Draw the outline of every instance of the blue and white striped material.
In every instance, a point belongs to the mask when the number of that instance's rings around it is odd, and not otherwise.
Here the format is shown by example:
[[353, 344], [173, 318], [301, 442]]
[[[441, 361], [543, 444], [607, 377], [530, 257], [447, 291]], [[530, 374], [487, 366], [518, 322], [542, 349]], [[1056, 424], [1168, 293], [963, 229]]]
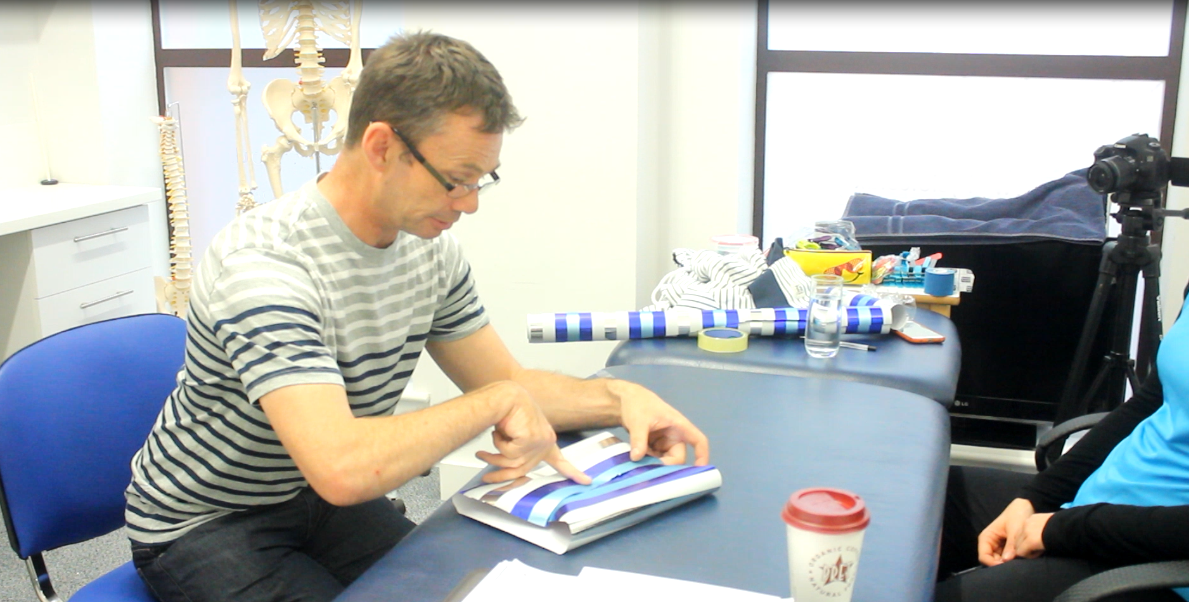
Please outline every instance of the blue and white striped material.
[[860, 293], [851, 295], [844, 303], [846, 307], [848, 324], [845, 333], [877, 333], [886, 334], [893, 329], [900, 329], [908, 319], [908, 312], [899, 304], [890, 300]]
[[[799, 308], [761, 308], [730, 310], [695, 310], [683, 309], [647, 312], [630, 311], [614, 312], [578, 312], [547, 314], [533, 314], [528, 316], [528, 338], [530, 343], [618, 340], [693, 336], [705, 328], [720, 327], [738, 328], [752, 336], [799, 336], [804, 334], [807, 310]], [[894, 325], [891, 303], [875, 300], [879, 303], [851, 305], [846, 308], [845, 333], [888, 333]]]
[[557, 521], [568, 523], [575, 532], [592, 517], [612, 517], [624, 511], [671, 499], [714, 490], [721, 486], [721, 475], [713, 465], [666, 465], [654, 457], [646, 456], [637, 462], [630, 459], [630, 445], [607, 431], [562, 449], [562, 455], [591, 478], [591, 485], [581, 485], [558, 474], [550, 467], [539, 468], [516, 480], [483, 485], [464, 491], [460, 495], [487, 504], [541, 528]]
[[890, 316], [881, 306], [853, 306], [845, 308], [845, 333], [887, 333], [891, 328]]

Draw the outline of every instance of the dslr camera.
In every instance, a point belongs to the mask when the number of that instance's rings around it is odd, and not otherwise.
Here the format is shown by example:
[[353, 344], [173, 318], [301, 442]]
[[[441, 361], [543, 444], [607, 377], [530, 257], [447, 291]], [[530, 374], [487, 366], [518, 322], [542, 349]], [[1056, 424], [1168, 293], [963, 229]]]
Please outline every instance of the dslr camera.
[[[1158, 140], [1145, 134], [1136, 134], [1124, 138], [1114, 144], [1101, 146], [1094, 154], [1095, 160], [1087, 175], [1088, 182], [1095, 191], [1104, 194], [1120, 192], [1137, 193], [1140, 198], [1149, 197], [1159, 193], [1170, 182], [1178, 186], [1189, 186], [1189, 159], [1173, 158], [1171, 162]], [[1130, 194], [1116, 196], [1117, 203], [1124, 204], [1128, 202]]]

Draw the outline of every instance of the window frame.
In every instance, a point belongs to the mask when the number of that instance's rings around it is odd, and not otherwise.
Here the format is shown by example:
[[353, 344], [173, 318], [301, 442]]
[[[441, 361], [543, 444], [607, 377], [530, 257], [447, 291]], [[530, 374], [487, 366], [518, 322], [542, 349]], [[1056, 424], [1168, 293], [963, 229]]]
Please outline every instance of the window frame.
[[[150, 0], [157, 85], [158, 110], [163, 116], [166, 112], [165, 85], [165, 69], [172, 68], [198, 67], [203, 68], [230, 68], [232, 48], [180, 49], [163, 49], [160, 4], [160, 0]], [[267, 49], [259, 48], [241, 48], [241, 59], [243, 68], [258, 68], [295, 69], [295, 51], [291, 48], [283, 49], [278, 55], [267, 61], [262, 59]], [[323, 66], [327, 68], [346, 68], [350, 55], [350, 49], [340, 48], [330, 48], [321, 50], [324, 59]], [[361, 48], [361, 57], [365, 63], [374, 48]]]
[[[1172, 0], [1171, 29], [1168, 52], [1165, 56], [1115, 56], [883, 52], [810, 51], [769, 50], [769, 16], [770, 0], [758, 0], [757, 60], [752, 233], [763, 241], [768, 77], [769, 73], [816, 73], [1006, 77], [1161, 81], [1165, 84], [1159, 139], [1171, 157], [1175, 126], [1189, 0]], [[1151, 340], [1142, 328], [1137, 341], [1136, 361], [1141, 379], [1147, 377], [1147, 366], [1151, 365], [1157, 343]], [[1153, 230], [1150, 237], [1153, 244], [1161, 246], [1163, 230]], [[1157, 203], [1162, 206], [1166, 202], [1163, 194]]]
[[[1164, 82], [1164, 96], [1159, 137], [1169, 153], [1174, 136], [1188, 0], [1173, 0], [1169, 49], [1167, 56], [1104, 56], [887, 52], [811, 51], [769, 50], [769, 16], [770, 0], [758, 0], [757, 59], [752, 233], [763, 241], [765, 155], [766, 141], [768, 77], [772, 73], [812, 73], [959, 76], [1134, 80]], [[1153, 243], [1160, 244], [1161, 231], [1153, 231]]]

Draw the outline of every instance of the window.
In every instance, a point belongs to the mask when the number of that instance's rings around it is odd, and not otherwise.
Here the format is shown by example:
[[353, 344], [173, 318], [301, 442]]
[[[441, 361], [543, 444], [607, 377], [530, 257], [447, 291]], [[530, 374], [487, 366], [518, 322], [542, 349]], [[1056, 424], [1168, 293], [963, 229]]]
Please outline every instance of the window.
[[[838, 219], [852, 193], [865, 192], [904, 201], [925, 198], [1011, 197], [1092, 164], [1095, 149], [1138, 132], [1156, 136], [1171, 154], [1188, 0], [1140, 0], [1124, 3], [1007, 2], [897, 3], [760, 0], [757, 55], [756, 166], [753, 213], [754, 233], [766, 242], [821, 219]], [[1136, 359], [1143, 377], [1152, 353], [1152, 342], [1140, 338]], [[1160, 230], [1151, 236], [1159, 244]]]
[[[227, 86], [232, 45], [229, 4], [193, 0], [153, 0], [153, 9], [159, 106], [179, 120], [190, 217], [190, 233], [195, 259], [199, 261], [213, 236], [234, 218], [239, 182], [236, 155], [234, 115]], [[244, 77], [252, 84], [247, 104], [251, 149], [246, 149], [255, 167], [255, 202], [266, 203], [274, 198], [261, 157], [263, 147], [273, 145], [280, 134], [265, 111], [260, 96], [267, 83], [276, 79], [298, 80], [292, 50], [286, 50], [272, 60], [263, 61], [265, 43], [261, 28], [257, 1], [243, 0], [237, 5]], [[372, 47], [379, 46], [400, 29], [400, 9], [391, 3], [374, 2], [363, 5], [360, 41], [365, 59]], [[292, 150], [282, 156], [281, 171], [284, 191], [291, 191], [333, 164], [336, 157], [302, 157]], [[317, 37], [324, 54], [327, 80], [337, 75], [349, 60], [349, 48], [324, 34]], [[308, 138], [313, 138], [312, 127], [299, 117], [294, 120]], [[329, 124], [338, 118], [332, 112]]]
[[1185, 24], [1185, 0], [1071, 6], [1066, 3], [921, 3], [910, 5], [855, 2], [761, 2], [759, 13], [755, 192], [753, 218], [757, 235], [766, 241], [819, 219], [837, 219], [851, 193], [866, 192], [903, 200], [934, 197], [1013, 196], [1092, 163], [1094, 149], [1137, 132], [1159, 137], [1170, 152]]

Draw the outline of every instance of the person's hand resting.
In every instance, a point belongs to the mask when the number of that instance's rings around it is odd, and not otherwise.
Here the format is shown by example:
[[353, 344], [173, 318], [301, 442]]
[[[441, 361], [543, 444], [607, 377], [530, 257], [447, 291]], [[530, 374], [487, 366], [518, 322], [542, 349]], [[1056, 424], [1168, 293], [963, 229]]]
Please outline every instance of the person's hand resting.
[[492, 436], [494, 444], [499, 453], [495, 454], [485, 451], [475, 453], [478, 458], [499, 468], [482, 476], [485, 482], [492, 483], [514, 479], [525, 475], [543, 461], [554, 467], [562, 475], [581, 484], [589, 484], [592, 479], [563, 457], [556, 443], [556, 434], [549, 421], [524, 387], [511, 381], [506, 381], [489, 386], [500, 388], [492, 393], [498, 396], [496, 402], [506, 404], [508, 410], [495, 426]]
[[621, 424], [630, 434], [631, 460], [638, 461], [647, 454], [661, 459], [664, 464], [672, 465], [685, 463], [687, 454], [686, 445], [694, 447], [695, 465], [707, 465], [710, 457], [710, 448], [708, 438], [683, 415], [645, 387], [626, 381], [613, 380], [607, 385], [620, 401]]
[[1044, 550], [1042, 536], [1044, 527], [1051, 514], [1037, 514], [1030, 501], [1017, 497], [1004, 510], [978, 537], [978, 547], [979, 561], [986, 566], [996, 566], [1017, 557], [1032, 558], [1038, 557]]
[[1052, 513], [1037, 513], [1028, 517], [1017, 534], [1014, 549], [1016, 558], [1037, 558], [1044, 553], [1043, 535], [1044, 529]]

